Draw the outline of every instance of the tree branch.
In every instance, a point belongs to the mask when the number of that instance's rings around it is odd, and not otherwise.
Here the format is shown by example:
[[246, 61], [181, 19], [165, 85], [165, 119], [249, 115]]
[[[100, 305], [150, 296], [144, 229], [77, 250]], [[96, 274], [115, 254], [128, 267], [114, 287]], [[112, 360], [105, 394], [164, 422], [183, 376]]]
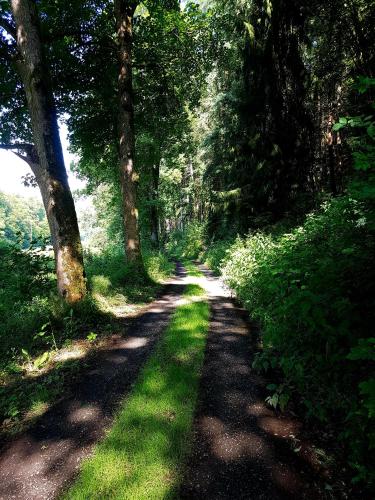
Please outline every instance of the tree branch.
[[34, 145], [29, 143], [2, 144], [0, 142], [0, 149], [9, 150], [11, 151], [21, 159], [28, 163], [34, 172], [35, 167], [39, 165], [39, 160], [38, 155], [36, 149]]
[[6, 144], [0, 143], [0, 149], [10, 150], [15, 149], [24, 150], [26, 151], [36, 147], [33, 144], [29, 143], [22, 143]]

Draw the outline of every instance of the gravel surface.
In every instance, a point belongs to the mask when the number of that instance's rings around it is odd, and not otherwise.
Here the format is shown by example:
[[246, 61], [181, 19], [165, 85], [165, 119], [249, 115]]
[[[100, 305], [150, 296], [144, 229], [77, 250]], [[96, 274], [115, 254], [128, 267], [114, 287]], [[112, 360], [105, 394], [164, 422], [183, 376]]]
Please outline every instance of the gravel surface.
[[256, 337], [245, 312], [229, 297], [228, 290], [204, 267], [200, 266], [205, 278], [201, 284], [208, 290], [211, 306], [211, 320], [193, 432], [193, 443], [184, 478], [179, 494], [180, 499], [260, 499], [275, 500], [279, 499], [326, 498], [315, 486], [317, 479], [310, 463], [310, 454], [297, 453], [293, 445], [302, 425], [296, 420], [279, 416], [265, 404], [265, 381], [251, 369]]

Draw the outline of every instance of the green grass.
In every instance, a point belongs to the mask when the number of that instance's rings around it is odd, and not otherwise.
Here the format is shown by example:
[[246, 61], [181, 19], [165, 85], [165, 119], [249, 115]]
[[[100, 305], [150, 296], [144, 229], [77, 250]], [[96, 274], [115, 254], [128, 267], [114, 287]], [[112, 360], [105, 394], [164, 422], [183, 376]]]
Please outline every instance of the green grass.
[[[123, 251], [105, 250], [100, 254], [85, 254], [85, 262], [89, 292], [83, 302], [72, 309], [57, 296], [53, 267], [53, 260], [42, 253], [21, 251], [18, 247], [7, 244], [0, 240], [0, 433], [14, 434], [26, 427], [68, 389], [74, 377], [79, 377], [82, 368], [91, 352], [111, 333], [121, 331], [120, 318], [137, 312], [143, 304], [152, 300], [160, 287], [160, 283], [173, 273], [174, 266], [164, 254], [144, 249], [145, 273], [136, 273], [125, 261]], [[56, 354], [60, 355], [60, 361], [54, 361]], [[67, 356], [67, 350], [72, 357]]]
[[183, 261], [183, 265], [185, 268], [188, 274], [189, 275], [195, 277], [201, 277], [205, 276], [203, 274], [196, 266], [192, 261], [185, 259]]
[[[198, 286], [193, 284], [187, 286], [184, 296], [192, 301], [177, 308], [162, 341], [143, 369], [130, 397], [123, 404], [107, 437], [96, 448], [92, 457], [83, 464], [82, 471], [77, 481], [64, 497], [68, 499], [132, 499], [165, 499], [173, 497], [179, 484], [181, 469], [189, 447], [190, 434], [197, 394], [199, 378], [204, 355], [205, 340], [209, 319], [209, 307], [203, 296], [205, 292]], [[199, 301], [193, 300], [198, 296], [203, 298]]]

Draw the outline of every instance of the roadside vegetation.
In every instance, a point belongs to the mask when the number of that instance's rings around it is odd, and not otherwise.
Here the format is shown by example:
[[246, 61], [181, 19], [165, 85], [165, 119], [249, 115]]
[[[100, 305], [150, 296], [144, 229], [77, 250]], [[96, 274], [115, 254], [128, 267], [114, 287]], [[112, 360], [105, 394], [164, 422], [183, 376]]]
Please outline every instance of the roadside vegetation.
[[49, 251], [44, 251], [38, 242], [26, 251], [11, 243], [0, 242], [0, 316], [2, 320], [0, 336], [0, 417], [3, 423], [0, 431], [7, 434], [17, 432], [46, 410], [74, 379], [85, 365], [85, 358], [95, 351], [115, 329], [121, 329], [121, 318], [134, 314], [146, 303], [152, 300], [160, 288], [160, 283], [171, 275], [175, 266], [160, 252], [144, 251], [145, 274], [135, 273], [132, 266], [123, 266], [124, 254], [120, 251], [108, 250], [100, 254], [87, 252], [85, 257], [88, 287], [89, 291], [83, 302], [73, 307], [65, 303], [55, 290], [54, 264]]
[[260, 324], [262, 348], [254, 363], [254, 368], [267, 374], [273, 383], [269, 385], [269, 404], [284, 411], [292, 400], [299, 402], [299, 411], [309, 419], [315, 419], [328, 426], [345, 449], [356, 481], [373, 482], [372, 456], [375, 439], [375, 380], [374, 363], [375, 340], [372, 334], [375, 317], [375, 276], [373, 264], [375, 219], [371, 199], [353, 193], [324, 202], [320, 208], [299, 221], [285, 220], [281, 223], [252, 231], [247, 236], [210, 242], [204, 226], [195, 224], [184, 233], [175, 233], [174, 238], [184, 255], [188, 255], [187, 249], [193, 249], [190, 258], [200, 258], [224, 280], [248, 310], [252, 318]]

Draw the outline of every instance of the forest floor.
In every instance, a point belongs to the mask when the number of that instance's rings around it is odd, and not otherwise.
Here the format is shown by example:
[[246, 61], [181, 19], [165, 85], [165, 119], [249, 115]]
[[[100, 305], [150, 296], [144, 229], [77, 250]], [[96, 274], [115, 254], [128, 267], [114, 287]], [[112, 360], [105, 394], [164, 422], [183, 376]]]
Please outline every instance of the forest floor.
[[[251, 369], [251, 362], [256, 349], [256, 331], [250, 323], [244, 310], [239, 307], [222, 284], [205, 267], [199, 266], [204, 275], [193, 278], [207, 293], [211, 309], [210, 324], [194, 422], [191, 448], [177, 498], [198, 499], [247, 499], [342, 498], [333, 493], [327, 469], [323, 466], [318, 451], [304, 436], [303, 425], [293, 416], [282, 416], [265, 405], [265, 381]], [[120, 403], [131, 391], [139, 373], [168, 324], [172, 313], [179, 304], [183, 290], [191, 278], [187, 278], [182, 267], [178, 264], [176, 278], [167, 285], [163, 294], [139, 315], [128, 322], [125, 334], [111, 337], [109, 344], [97, 353], [71, 391], [72, 396], [59, 401], [28, 430], [3, 446], [0, 452], [0, 498], [36, 500], [55, 498], [70, 484], [79, 471], [81, 461], [90, 455], [95, 444], [105, 436], [113, 421], [114, 413]]]

